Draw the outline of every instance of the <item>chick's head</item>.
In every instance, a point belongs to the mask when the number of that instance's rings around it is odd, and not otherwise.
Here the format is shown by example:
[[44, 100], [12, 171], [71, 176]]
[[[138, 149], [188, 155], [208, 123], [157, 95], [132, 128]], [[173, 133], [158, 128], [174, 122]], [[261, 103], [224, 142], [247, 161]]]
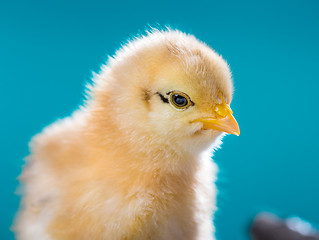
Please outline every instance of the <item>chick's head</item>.
[[[157, 31], [135, 40], [123, 47], [110, 62], [108, 66], [97, 83], [96, 99], [100, 98], [106, 110], [111, 116], [119, 129], [132, 136], [142, 138], [146, 140], [189, 148], [197, 145], [205, 147], [212, 143], [225, 132], [239, 135], [239, 129], [229, 106], [232, 99], [233, 86], [228, 65], [220, 56], [209, 47], [192, 36], [176, 31]], [[102, 96], [109, 96], [106, 101]]]

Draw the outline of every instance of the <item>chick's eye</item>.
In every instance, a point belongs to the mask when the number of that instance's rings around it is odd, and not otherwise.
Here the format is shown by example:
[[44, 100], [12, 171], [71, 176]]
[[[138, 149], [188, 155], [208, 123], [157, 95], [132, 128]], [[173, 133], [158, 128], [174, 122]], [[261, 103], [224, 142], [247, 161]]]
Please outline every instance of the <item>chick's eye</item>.
[[183, 107], [187, 105], [188, 101], [186, 98], [180, 95], [176, 94], [175, 93], [172, 97], [172, 100], [174, 104], [180, 107]]
[[178, 91], [174, 91], [169, 93], [169, 101], [172, 106], [178, 110], [184, 110], [190, 106], [193, 105], [193, 102], [192, 102], [187, 94]]

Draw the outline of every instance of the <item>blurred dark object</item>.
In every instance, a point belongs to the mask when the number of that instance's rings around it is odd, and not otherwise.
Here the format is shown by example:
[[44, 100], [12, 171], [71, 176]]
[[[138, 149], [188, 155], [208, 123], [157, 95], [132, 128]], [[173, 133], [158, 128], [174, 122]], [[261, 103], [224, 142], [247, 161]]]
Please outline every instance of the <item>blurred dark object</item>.
[[284, 221], [272, 214], [268, 213], [261, 213], [255, 218], [250, 231], [253, 240], [319, 240], [319, 232], [312, 228], [312, 227], [309, 223], [304, 221], [297, 217], [289, 218]]

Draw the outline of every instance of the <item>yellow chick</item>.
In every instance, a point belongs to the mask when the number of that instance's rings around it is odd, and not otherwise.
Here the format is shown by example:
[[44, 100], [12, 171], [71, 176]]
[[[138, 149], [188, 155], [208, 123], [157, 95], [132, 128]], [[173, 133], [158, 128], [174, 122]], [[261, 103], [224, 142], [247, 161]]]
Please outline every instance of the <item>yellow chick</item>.
[[137, 240], [156, 239], [206, 240], [214, 239], [214, 227], [212, 221], [212, 215], [216, 207], [215, 201], [216, 189], [214, 183], [217, 167], [211, 160], [212, 149], [219, 147], [224, 132], [239, 135], [239, 128], [229, 106], [232, 99], [233, 87], [229, 67], [223, 59], [209, 47], [192, 36], [178, 31], [168, 30], [152, 32], [127, 44], [102, 68], [101, 73], [95, 76], [93, 85], [89, 89], [89, 98], [85, 104], [70, 117], [59, 121], [46, 128], [32, 139], [30, 146], [31, 153], [21, 177], [24, 187], [24, 192], [20, 210], [14, 226], [17, 240]]

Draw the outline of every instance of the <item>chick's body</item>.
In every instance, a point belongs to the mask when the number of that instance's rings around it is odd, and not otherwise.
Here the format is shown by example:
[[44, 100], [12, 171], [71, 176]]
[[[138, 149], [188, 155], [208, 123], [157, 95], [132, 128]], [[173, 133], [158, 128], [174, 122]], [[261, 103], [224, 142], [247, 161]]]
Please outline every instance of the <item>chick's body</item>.
[[[214, 148], [219, 146], [222, 133], [217, 130], [203, 130], [203, 123], [192, 121], [199, 118], [214, 116], [213, 109], [215, 105], [224, 102], [231, 103], [232, 85], [229, 69], [223, 59], [207, 46], [193, 37], [177, 31], [155, 32], [125, 45], [94, 79], [94, 84], [90, 88], [90, 98], [85, 105], [70, 117], [55, 123], [33, 138], [30, 145], [31, 152], [21, 178], [24, 185], [24, 195], [21, 208], [14, 227], [18, 240], [68, 240], [75, 239], [79, 240], [160, 239], [208, 240], [213, 238], [212, 214], [215, 208], [215, 198], [216, 190], [214, 184], [216, 168], [208, 153]], [[172, 98], [172, 91], [184, 92], [188, 95], [192, 105], [179, 109]]]

